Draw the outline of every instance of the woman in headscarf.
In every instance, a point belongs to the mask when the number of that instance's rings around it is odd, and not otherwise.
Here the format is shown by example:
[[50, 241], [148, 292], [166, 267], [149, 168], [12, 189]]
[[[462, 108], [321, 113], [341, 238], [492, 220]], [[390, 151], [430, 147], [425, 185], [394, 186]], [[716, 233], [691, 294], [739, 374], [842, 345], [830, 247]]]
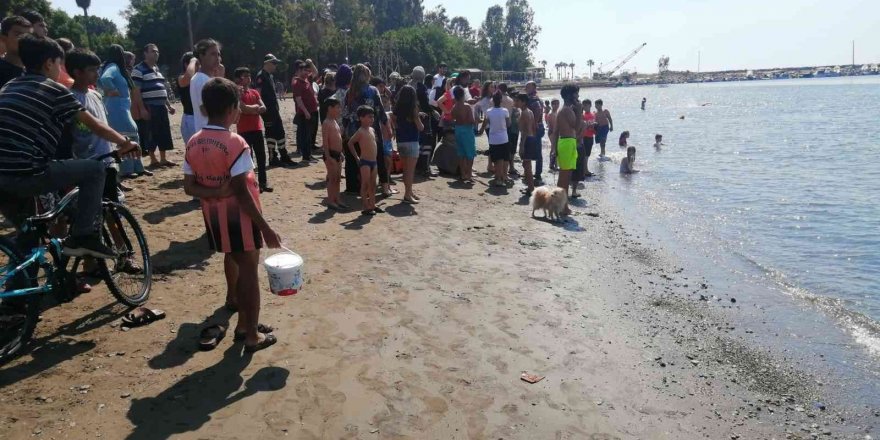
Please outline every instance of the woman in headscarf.
[[[135, 142], [140, 143], [137, 126], [132, 116], [132, 102], [131, 93], [134, 88], [134, 84], [126, 67], [124, 47], [115, 44], [110, 46], [109, 55], [102, 67], [98, 83], [104, 94], [104, 103], [107, 110], [108, 122], [113, 129]], [[144, 169], [141, 158], [123, 158], [120, 168], [120, 176], [127, 178], [151, 174]]]

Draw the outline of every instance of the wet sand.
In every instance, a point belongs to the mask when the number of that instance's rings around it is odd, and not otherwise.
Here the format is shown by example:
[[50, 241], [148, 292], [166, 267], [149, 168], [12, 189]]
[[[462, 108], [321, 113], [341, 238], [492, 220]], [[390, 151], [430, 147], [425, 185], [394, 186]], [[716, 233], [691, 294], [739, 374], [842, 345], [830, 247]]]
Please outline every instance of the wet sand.
[[[387, 212], [368, 219], [360, 216], [357, 199], [347, 197], [353, 211], [339, 214], [322, 207], [324, 164], [302, 168], [269, 170], [274, 193], [261, 196], [265, 214], [290, 247], [305, 257], [307, 283], [297, 296], [282, 299], [264, 292], [262, 322], [275, 326], [279, 344], [248, 357], [229, 335], [214, 352], [197, 352], [196, 340], [203, 321], [229, 318], [222, 309], [225, 287], [221, 257], [208, 251], [200, 210], [182, 191], [180, 170], [165, 170], [135, 181], [127, 202], [145, 227], [157, 272], [149, 306], [167, 311], [167, 319], [123, 333], [118, 322], [125, 312], [99, 284], [92, 293], [46, 311], [37, 329], [35, 350], [0, 368], [0, 438], [203, 439], [566, 439], [813, 438], [862, 438], [868, 429], [832, 409], [814, 405], [824, 394], [817, 381], [779, 356], [749, 346], [733, 334], [724, 314], [734, 292], [716, 292], [695, 268], [680, 267], [675, 259], [623, 224], [615, 208], [604, 200], [602, 182], [589, 182], [569, 221], [561, 225], [533, 218], [518, 189], [490, 189], [485, 173], [471, 189], [446, 176], [418, 183], [421, 205], [404, 205], [399, 194], [380, 202]], [[519, 380], [523, 371], [547, 377], [534, 385]], [[478, 156], [475, 170], [485, 170], [486, 156]], [[284, 101], [285, 114], [292, 114], [292, 102]], [[180, 148], [170, 158], [182, 162]]]

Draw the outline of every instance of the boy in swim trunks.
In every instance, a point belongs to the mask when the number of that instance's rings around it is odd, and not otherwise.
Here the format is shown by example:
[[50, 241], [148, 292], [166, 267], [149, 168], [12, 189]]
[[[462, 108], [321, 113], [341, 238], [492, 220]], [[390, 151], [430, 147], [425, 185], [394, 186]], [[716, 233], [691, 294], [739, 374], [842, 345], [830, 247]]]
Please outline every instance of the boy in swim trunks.
[[239, 318], [235, 331], [235, 340], [243, 339], [247, 353], [272, 346], [277, 340], [271, 333], [272, 328], [259, 324], [260, 298], [258, 271], [260, 252], [264, 238], [269, 248], [280, 248], [281, 237], [270, 227], [262, 215], [259, 200], [259, 189], [248, 144], [240, 135], [230, 132], [228, 128], [239, 119], [240, 111], [239, 87], [225, 78], [214, 78], [207, 81], [202, 90], [202, 107], [208, 118], [207, 125], [194, 135], [187, 144], [184, 165], [184, 189], [186, 194], [200, 199], [211, 250], [225, 253], [224, 267], [227, 283], [227, 305], [238, 309]]
[[[384, 211], [376, 206], [376, 183], [378, 175], [377, 166], [377, 153], [376, 136], [372, 127], [375, 117], [375, 112], [373, 108], [368, 106], [360, 106], [356, 113], [360, 123], [360, 127], [348, 141], [348, 147], [350, 152], [359, 166], [361, 187], [360, 192], [363, 206], [362, 215], [370, 216]], [[355, 144], [359, 146], [360, 156], [355, 148]]]
[[605, 149], [608, 133], [613, 131], [613, 121], [610, 112], [603, 108], [603, 101], [599, 99], [595, 101], [596, 111], [595, 115], [596, 129], [596, 133], [595, 142], [599, 144], [601, 149], [600, 154], [600, 160], [606, 160]]
[[341, 105], [338, 99], [331, 97], [324, 101], [327, 116], [322, 125], [322, 139], [324, 154], [324, 160], [327, 171], [327, 187], [328, 195], [326, 203], [329, 208], [335, 210], [350, 208], [339, 200], [342, 166], [344, 160], [343, 151], [343, 143], [340, 128], [337, 121], [341, 113]]
[[529, 108], [529, 96], [526, 94], [518, 94], [514, 102], [516, 107], [520, 109], [520, 116], [518, 122], [521, 142], [520, 149], [520, 156], [522, 160], [527, 188], [522, 191], [525, 195], [530, 195], [534, 189], [535, 185], [535, 180], [532, 170], [532, 161], [537, 161], [541, 153], [540, 138], [536, 137], [537, 127], [534, 114]]
[[[576, 169], [578, 156], [577, 149], [577, 137], [579, 133], [581, 122], [575, 113], [573, 106], [578, 103], [579, 93], [579, 87], [569, 83], [562, 88], [561, 93], [564, 103], [563, 108], [558, 112], [556, 120], [556, 131], [558, 138], [554, 149], [558, 164], [559, 170], [558, 186], [564, 189], [568, 196], [572, 173]], [[562, 215], [569, 215], [571, 212], [567, 204]]]
[[475, 120], [472, 106], [466, 102], [465, 88], [457, 85], [453, 90], [453, 96], [455, 100], [455, 104], [452, 109], [451, 113], [455, 126], [455, 135], [461, 176], [461, 180], [466, 183], [473, 184], [472, 166], [476, 153]]

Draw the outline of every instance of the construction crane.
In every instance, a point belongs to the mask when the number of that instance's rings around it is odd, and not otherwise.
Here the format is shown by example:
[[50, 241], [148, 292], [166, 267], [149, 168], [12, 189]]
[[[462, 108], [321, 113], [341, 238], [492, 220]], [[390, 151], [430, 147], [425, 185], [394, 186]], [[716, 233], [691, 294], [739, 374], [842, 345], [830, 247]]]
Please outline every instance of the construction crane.
[[594, 79], [609, 79], [616, 72], [635, 56], [640, 51], [647, 45], [647, 43], [643, 43], [632, 51], [619, 63], [606, 73], [603, 73], [600, 66], [598, 70], [594, 75]]

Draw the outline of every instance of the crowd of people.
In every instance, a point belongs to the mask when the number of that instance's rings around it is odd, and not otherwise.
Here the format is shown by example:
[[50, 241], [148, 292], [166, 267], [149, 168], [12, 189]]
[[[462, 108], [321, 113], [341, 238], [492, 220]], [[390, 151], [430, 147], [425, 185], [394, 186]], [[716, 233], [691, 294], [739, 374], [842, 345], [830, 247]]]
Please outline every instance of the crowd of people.
[[[228, 80], [220, 42], [204, 38], [182, 57], [176, 83], [182, 103], [181, 132], [186, 148], [183, 168], [185, 193], [200, 200], [211, 249], [224, 254], [227, 285], [226, 307], [240, 314], [235, 334], [251, 352], [274, 344], [271, 327], [260, 323], [257, 269], [260, 247], [280, 248], [282, 240], [262, 216], [259, 193], [274, 192], [267, 175], [268, 167], [298, 167], [317, 163], [321, 157], [326, 168], [327, 208], [337, 210], [351, 209], [341, 196], [343, 192], [360, 195], [361, 215], [370, 216], [384, 212], [376, 200], [377, 193], [387, 197], [398, 193], [391, 172], [399, 166], [404, 188], [402, 203], [418, 204], [421, 200], [414, 187], [416, 173], [435, 178], [438, 155], [455, 157], [444, 170], [456, 173], [463, 185], [475, 184], [473, 167], [479, 136], [488, 136], [490, 185], [506, 187], [522, 176], [526, 196], [542, 183], [544, 137], [550, 142], [551, 168], [559, 171], [557, 185], [577, 199], [577, 184], [592, 175], [586, 165], [595, 142], [600, 146], [603, 161], [608, 133], [613, 131], [613, 119], [601, 102], [579, 101], [579, 88], [567, 84], [561, 91], [562, 101], [542, 102], [532, 81], [519, 91], [504, 83], [474, 81], [467, 70], [452, 73], [440, 62], [431, 76], [419, 65], [406, 77], [394, 72], [386, 79], [373, 77], [369, 63], [330, 65], [321, 70], [309, 59], [291, 63], [293, 97], [296, 153], [290, 152], [275, 84], [279, 58], [267, 53], [257, 73], [246, 67], [234, 68]], [[80, 188], [79, 207], [63, 251], [69, 255], [108, 258], [114, 256], [98, 236], [101, 199], [124, 200], [119, 196], [130, 189], [125, 180], [148, 176], [160, 168], [181, 167], [166, 155], [174, 148], [170, 118], [176, 112], [169, 99], [169, 83], [158, 67], [160, 48], [148, 43], [139, 56], [113, 44], [105, 60], [63, 38], [51, 39], [43, 18], [33, 11], [3, 19], [0, 32], [6, 52], [0, 63], [0, 185], [23, 196], [44, 196], [76, 186]], [[203, 333], [202, 347], [221, 339], [226, 327], [214, 326]], [[93, 160], [114, 150], [115, 143], [122, 162]], [[517, 154], [522, 161], [522, 175], [515, 165]], [[51, 196], [42, 209], [51, 209]]]

